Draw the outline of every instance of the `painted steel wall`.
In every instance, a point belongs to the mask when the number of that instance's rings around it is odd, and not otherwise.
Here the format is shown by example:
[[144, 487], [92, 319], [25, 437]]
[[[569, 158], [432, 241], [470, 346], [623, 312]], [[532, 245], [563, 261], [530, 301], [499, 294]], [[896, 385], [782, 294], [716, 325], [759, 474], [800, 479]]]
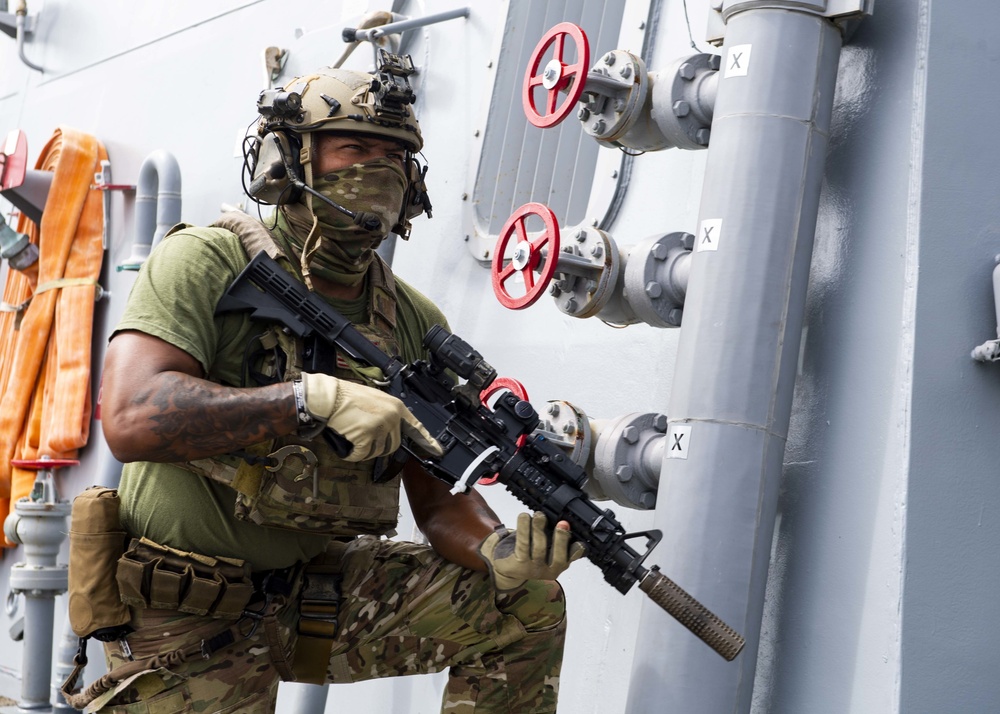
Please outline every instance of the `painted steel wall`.
[[[829, 159], [813, 258], [805, 327], [774, 543], [753, 710], [783, 714], [988, 712], [1000, 710], [1000, 692], [991, 658], [999, 627], [1000, 488], [997, 484], [1000, 367], [975, 364], [968, 356], [972, 347], [996, 335], [990, 276], [1000, 246], [994, 132], [1000, 110], [1000, 55], [991, 34], [1000, 12], [993, 0], [876, 0], [875, 10], [843, 50]], [[95, 134], [109, 148], [114, 182], [134, 183], [143, 159], [157, 148], [173, 152], [182, 167], [185, 221], [204, 223], [241, 198], [236, 148], [262, 84], [261, 52], [270, 45], [290, 48], [293, 60], [332, 61], [343, 51], [338, 33], [376, 2], [283, 0], [150, 3], [49, 1], [28, 3], [40, 26], [25, 54], [48, 70], [42, 76], [21, 66], [12, 41], [0, 36], [0, 132], [22, 127], [28, 134], [31, 161], [57, 125], [69, 125]], [[616, 329], [562, 315], [547, 297], [521, 313], [502, 309], [492, 294], [488, 274], [464, 245], [478, 148], [474, 133], [489, 101], [482, 78], [498, 49], [506, 2], [472, 3], [471, 17], [418, 31], [409, 50], [421, 68], [419, 112], [425, 136], [434, 219], [417, 219], [412, 240], [395, 248], [398, 273], [439, 302], [457, 333], [477, 347], [502, 375], [521, 379], [536, 406], [552, 399], [572, 400], [596, 419], [667, 408], [678, 333], [641, 326]], [[565, 575], [571, 619], [560, 712], [623, 712], [643, 594], [618, 595], [585, 563]], [[620, 244], [633, 244], [654, 233], [695, 229], [705, 152], [648, 153], [636, 160], [629, 192], [611, 232]], [[332, 687], [327, 711], [419, 713], [437, 711], [441, 677]], [[112, 269], [128, 255], [132, 216], [131, 198], [116, 194], [106, 284], [112, 290], [97, 331], [100, 346], [120, 310], [132, 276]], [[683, 0], [666, 0], [654, 49], [652, 69], [691, 51]], [[109, 464], [96, 432], [77, 472], [59, 477], [66, 497], [99, 479]], [[0, 645], [0, 694], [17, 697], [20, 644]], [[709, 2], [687, 0], [692, 30], [702, 52]], [[403, 12], [415, 16], [462, 6], [452, 0], [409, 1]], [[485, 495], [510, 520], [520, 508], [509, 496], [490, 488]], [[651, 514], [615, 508], [629, 529], [647, 528]], [[0, 576], [0, 596], [7, 593], [7, 570], [22, 554], [7, 550]], [[369, 58], [359, 50], [347, 66], [363, 67]], [[399, 532], [408, 536], [413, 523], [405, 514]], [[0, 613], [0, 632], [12, 621]]]

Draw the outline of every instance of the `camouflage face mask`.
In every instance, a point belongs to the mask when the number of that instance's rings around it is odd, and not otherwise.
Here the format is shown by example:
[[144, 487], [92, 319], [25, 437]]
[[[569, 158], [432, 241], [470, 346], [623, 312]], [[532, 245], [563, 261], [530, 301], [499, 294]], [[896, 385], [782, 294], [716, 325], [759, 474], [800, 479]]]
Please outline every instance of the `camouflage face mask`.
[[[313, 213], [302, 203], [288, 204], [280, 208], [288, 221], [290, 230], [288, 239], [298, 256], [305, 254], [310, 273], [341, 284], [354, 285], [363, 279], [375, 255], [375, 250], [396, 223], [406, 188], [406, 175], [397, 163], [388, 159], [376, 159], [325, 174], [314, 179], [313, 188], [350, 211], [372, 213], [378, 216], [381, 223], [379, 230], [370, 231], [356, 224], [352, 218], [314, 196], [311, 201]], [[313, 214], [317, 223], [313, 232]]]
[[[312, 197], [312, 208], [318, 222], [318, 229], [321, 236], [319, 248], [309, 258], [310, 271], [316, 275], [342, 283], [354, 284], [363, 277], [374, 256], [374, 250], [388, 234], [398, 220], [407, 184], [406, 175], [397, 163], [389, 159], [380, 158], [369, 162], [357, 164], [316, 177], [313, 181], [313, 188], [350, 211], [373, 213], [379, 217], [382, 226], [376, 231], [367, 230], [355, 223], [353, 219], [316, 197]], [[294, 210], [289, 216], [296, 231], [295, 239], [303, 240], [310, 228]], [[295, 245], [300, 252], [303, 246]]]
[[398, 221], [407, 182], [406, 176], [401, 167], [393, 160], [382, 158], [365, 163], [356, 164], [315, 178], [313, 184], [315, 189], [335, 202], [354, 212], [367, 212], [376, 214], [381, 219], [381, 228], [375, 231], [368, 231], [355, 224], [350, 217], [318, 199], [313, 200], [313, 209], [319, 220], [319, 225], [328, 232], [342, 235], [347, 232], [368, 238], [384, 238]]

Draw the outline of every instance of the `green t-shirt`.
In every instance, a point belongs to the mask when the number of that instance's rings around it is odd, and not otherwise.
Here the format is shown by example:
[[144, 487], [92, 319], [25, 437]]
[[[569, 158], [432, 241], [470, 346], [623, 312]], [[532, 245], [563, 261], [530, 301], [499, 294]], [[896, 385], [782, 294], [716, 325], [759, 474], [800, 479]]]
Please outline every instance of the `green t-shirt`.
[[[247, 347], [266, 329], [262, 323], [251, 321], [245, 312], [214, 316], [216, 304], [249, 260], [236, 234], [219, 228], [189, 228], [170, 235], [156, 247], [139, 273], [116, 331], [135, 330], [158, 337], [195, 357], [211, 380], [232, 386], [240, 386]], [[135, 462], [124, 466], [119, 489], [123, 523], [129, 532], [178, 549], [209, 555], [240, 558], [250, 562], [254, 570], [279, 568], [317, 556], [327, 545], [328, 537], [254, 525], [234, 517], [235, 490], [169, 463]], [[407, 362], [427, 357], [421, 342], [428, 329], [436, 323], [448, 327], [442, 312], [427, 298], [396, 277], [397, 313], [395, 335], [400, 356]], [[327, 301], [353, 321], [367, 320], [367, 294], [354, 301]]]

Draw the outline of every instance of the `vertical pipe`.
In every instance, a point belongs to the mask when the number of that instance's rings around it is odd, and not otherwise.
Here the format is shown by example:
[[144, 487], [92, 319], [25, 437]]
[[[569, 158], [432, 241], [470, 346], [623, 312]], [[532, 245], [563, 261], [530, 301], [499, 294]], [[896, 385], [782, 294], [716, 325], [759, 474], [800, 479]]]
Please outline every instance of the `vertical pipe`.
[[996, 333], [998, 338], [1000, 338], [1000, 255], [996, 255], [995, 260], [997, 264], [992, 273], [992, 279], [994, 298], [996, 321]]
[[67, 568], [56, 563], [60, 547], [65, 538], [70, 507], [67, 502], [57, 500], [50, 470], [39, 469], [31, 495], [19, 500], [4, 522], [4, 533], [9, 541], [23, 546], [24, 561], [11, 567], [9, 584], [12, 592], [25, 595], [25, 605], [21, 693], [17, 711], [51, 711], [49, 688], [53, 648], [53, 619], [56, 595], [67, 590]]
[[[50, 698], [53, 714], [73, 714], [77, 711], [67, 703], [61, 691], [62, 685], [71, 674], [75, 667], [74, 659], [79, 647], [79, 639], [73, 631], [68, 616], [64, 623], [63, 632], [55, 651], [55, 656], [50, 687]], [[83, 682], [87, 682], [85, 677]]]
[[24, 593], [25, 599], [25, 636], [23, 642], [23, 656], [21, 696], [18, 702], [18, 711], [51, 711], [49, 683], [53, 650], [53, 623], [55, 603], [55, 593], [50, 591], [28, 591]]
[[734, 662], [725, 662], [656, 607], [643, 603], [627, 711], [633, 714], [672, 712], [722, 714], [749, 713], [780, 477], [789, 420], [809, 270], [841, 43], [840, 33], [829, 20], [801, 9], [778, 9], [755, 2], [729, 16], [689, 286], [669, 407], [668, 445], [679, 435], [686, 448], [669, 450], [663, 464], [655, 520], [665, 537], [657, 556], [664, 572], [745, 636], [748, 646]]
[[293, 682], [282, 682], [280, 686], [280, 693], [279, 697], [281, 709], [299, 714], [322, 714], [326, 707], [330, 684], [319, 685]]

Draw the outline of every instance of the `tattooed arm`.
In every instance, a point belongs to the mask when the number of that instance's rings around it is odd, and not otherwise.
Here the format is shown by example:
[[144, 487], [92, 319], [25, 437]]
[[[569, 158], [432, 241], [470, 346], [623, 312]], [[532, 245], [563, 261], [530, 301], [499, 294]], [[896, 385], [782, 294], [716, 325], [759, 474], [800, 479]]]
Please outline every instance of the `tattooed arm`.
[[488, 568], [478, 554], [478, 546], [501, 522], [480, 494], [473, 489], [464, 494], [452, 495], [446, 483], [427, 474], [417, 462], [411, 460], [403, 467], [403, 483], [417, 524], [432, 546], [443, 558], [473, 570], [484, 571]]
[[156, 337], [137, 331], [123, 331], [111, 340], [105, 358], [102, 387], [102, 423], [105, 437], [113, 454], [122, 462], [137, 461], [174, 462], [216, 455], [295, 431], [297, 427], [293, 392], [290, 383], [245, 389], [224, 387], [204, 379], [200, 363], [186, 352]]

